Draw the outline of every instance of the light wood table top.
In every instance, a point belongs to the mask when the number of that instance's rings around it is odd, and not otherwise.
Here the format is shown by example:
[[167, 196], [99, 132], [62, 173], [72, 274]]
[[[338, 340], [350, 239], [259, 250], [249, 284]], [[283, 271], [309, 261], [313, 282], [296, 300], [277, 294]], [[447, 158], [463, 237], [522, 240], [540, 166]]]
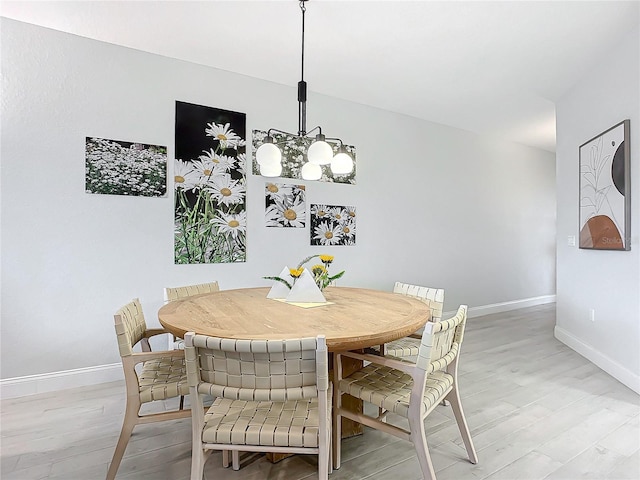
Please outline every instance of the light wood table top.
[[174, 335], [181, 338], [190, 331], [211, 336], [239, 339], [276, 339], [308, 337], [322, 334], [326, 336], [328, 351], [353, 350], [383, 344], [408, 335], [420, 329], [431, 317], [430, 309], [425, 303], [412, 297], [380, 291], [345, 287], [327, 287], [323, 293], [330, 304], [309, 308], [305, 308], [266, 298], [269, 288], [253, 288], [228, 290], [198, 295], [171, 302], [161, 307], [158, 314], [160, 323]]

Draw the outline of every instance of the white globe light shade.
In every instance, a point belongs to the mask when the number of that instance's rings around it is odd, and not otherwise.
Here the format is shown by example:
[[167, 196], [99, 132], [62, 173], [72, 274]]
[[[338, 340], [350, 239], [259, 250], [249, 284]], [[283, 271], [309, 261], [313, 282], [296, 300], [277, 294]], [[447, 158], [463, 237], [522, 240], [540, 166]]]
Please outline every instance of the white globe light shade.
[[331, 169], [334, 174], [342, 175], [351, 173], [353, 169], [353, 161], [350, 156], [346, 153], [340, 151], [333, 159], [331, 163]]
[[316, 141], [310, 145], [308, 149], [307, 154], [308, 161], [313, 164], [320, 165], [325, 165], [331, 163], [333, 156], [333, 149], [327, 142], [320, 140], [321, 141]]
[[260, 174], [265, 177], [279, 177], [282, 171], [282, 166], [280, 162], [272, 164], [266, 164], [260, 165]]
[[303, 180], [319, 180], [322, 175], [322, 170], [320, 165], [315, 164], [308, 162], [302, 166], [301, 173]]
[[256, 150], [256, 159], [259, 165], [272, 165], [279, 164], [281, 160], [281, 151], [275, 144], [271, 143], [264, 143]]

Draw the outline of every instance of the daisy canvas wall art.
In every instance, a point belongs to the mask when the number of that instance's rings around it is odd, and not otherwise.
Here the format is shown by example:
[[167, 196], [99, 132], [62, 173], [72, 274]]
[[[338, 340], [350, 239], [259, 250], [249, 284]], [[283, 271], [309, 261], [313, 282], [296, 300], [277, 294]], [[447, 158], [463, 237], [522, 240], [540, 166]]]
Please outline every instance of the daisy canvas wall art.
[[167, 148], [163, 146], [152, 145], [93, 137], [86, 137], [85, 148], [85, 193], [138, 196], [157, 197], [166, 196], [167, 188]]
[[245, 170], [246, 128], [246, 114], [182, 102], [176, 102], [174, 183], [175, 226], [174, 247], [176, 264], [212, 263], [246, 262], [246, 174]]
[[[302, 179], [301, 172], [302, 167], [306, 162], [304, 155], [310, 145], [314, 140], [309, 138], [272, 132], [272, 136], [276, 144], [280, 149], [282, 153], [282, 160], [281, 158], [282, 169], [281, 178], [298, 179]], [[334, 175], [331, 170], [330, 165], [322, 165], [322, 176], [319, 181], [337, 183], [352, 184], [356, 184], [356, 150], [354, 146], [344, 145], [346, 151], [351, 157], [353, 161], [353, 168], [352, 172], [346, 175]], [[252, 130], [252, 170], [255, 175], [260, 175], [259, 166], [255, 157], [255, 152], [262, 145], [267, 134], [267, 131], [257, 130]], [[334, 150], [334, 156], [338, 151], [339, 144], [330, 140], [327, 140]]]
[[292, 185], [267, 182], [265, 185], [265, 222], [267, 227], [277, 227], [304, 228], [306, 225], [306, 212], [305, 185]]
[[339, 245], [348, 246], [355, 245], [356, 239], [356, 211], [355, 207], [349, 206], [342, 206], [319, 204], [311, 204], [310, 229], [311, 245], [317, 245], [326, 246]]

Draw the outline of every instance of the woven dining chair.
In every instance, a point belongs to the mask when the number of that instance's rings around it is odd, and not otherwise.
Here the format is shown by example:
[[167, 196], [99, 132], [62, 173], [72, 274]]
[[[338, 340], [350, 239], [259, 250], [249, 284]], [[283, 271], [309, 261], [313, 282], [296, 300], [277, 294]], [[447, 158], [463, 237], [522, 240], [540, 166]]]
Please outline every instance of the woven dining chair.
[[[334, 467], [340, 468], [341, 418], [345, 417], [370, 427], [413, 442], [424, 480], [435, 480], [435, 473], [428, 449], [424, 425], [424, 420], [443, 399], [449, 400], [471, 463], [477, 463], [477, 457], [462, 408], [458, 387], [457, 375], [460, 351], [467, 315], [467, 307], [463, 304], [452, 319], [426, 323], [416, 363], [376, 355], [345, 352], [336, 354], [334, 366], [335, 374], [333, 427]], [[383, 412], [376, 417], [347, 410], [341, 406], [341, 394], [347, 394], [377, 406]], [[342, 357], [348, 357], [372, 363], [342, 379]], [[386, 415], [391, 412], [407, 419], [410, 428], [406, 429], [386, 422]]]
[[[107, 480], [111, 480], [115, 477], [134, 427], [142, 424], [189, 417], [192, 412], [180, 408], [176, 410], [140, 415], [141, 404], [187, 395], [188, 388], [184, 356], [184, 352], [180, 350], [162, 351], [151, 351], [149, 340], [152, 336], [169, 333], [161, 328], [147, 329], [141, 305], [137, 298], [118, 310], [114, 316], [115, 326], [119, 350], [124, 371], [126, 390], [126, 407], [121, 432], [106, 476]], [[140, 344], [142, 352], [134, 352], [135, 344]], [[140, 370], [136, 370], [137, 364], [142, 364]]]
[[[176, 287], [165, 287], [164, 292], [164, 299], [165, 303], [201, 294], [220, 291], [218, 281], [206, 282], [208, 283], [193, 284]], [[179, 349], [184, 350], [184, 340], [171, 335], [172, 343], [174, 349]], [[223, 451], [223, 467], [227, 468], [230, 465], [228, 451]], [[237, 451], [232, 459], [234, 471], [238, 469], [239, 461]], [[184, 403], [184, 396], [180, 396], [180, 408], [182, 408]]]
[[[190, 333], [185, 334], [185, 350], [188, 378], [192, 403], [192, 426], [193, 430], [191, 480], [202, 480], [206, 460], [212, 450], [231, 450], [235, 459], [238, 451], [318, 454], [318, 479], [327, 479], [331, 464], [330, 454], [331, 424], [331, 384], [329, 383], [327, 353], [325, 337], [279, 340], [237, 340], [212, 337]], [[202, 401], [205, 395], [214, 396], [214, 402], [205, 414]]]
[[[431, 321], [438, 322], [442, 320], [445, 293], [444, 289], [425, 287], [398, 282], [394, 285], [393, 293], [396, 293], [416, 298], [426, 303], [431, 308]], [[419, 348], [422, 335], [417, 333], [392, 341], [382, 346], [384, 350], [383, 354], [394, 357], [414, 357], [418, 355]], [[371, 347], [371, 352], [379, 353], [381, 348], [380, 346]]]
[[189, 297], [194, 295], [219, 291], [219, 285], [217, 281], [205, 283], [188, 285], [176, 287], [166, 287], [164, 290], [164, 296], [165, 302], [167, 302]]
[[[164, 287], [164, 299], [165, 303], [200, 294], [215, 292], [220, 291], [218, 281], [208, 282], [209, 283], [194, 284], [176, 287]], [[181, 339], [177, 339], [172, 335], [173, 349], [184, 349], [184, 341]]]

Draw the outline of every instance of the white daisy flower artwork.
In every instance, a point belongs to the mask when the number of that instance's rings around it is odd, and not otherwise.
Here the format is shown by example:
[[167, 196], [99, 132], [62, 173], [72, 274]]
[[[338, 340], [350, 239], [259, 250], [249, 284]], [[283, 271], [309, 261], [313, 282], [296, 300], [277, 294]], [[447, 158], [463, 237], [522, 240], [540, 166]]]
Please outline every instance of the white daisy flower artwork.
[[174, 163], [174, 185], [175, 189], [180, 189], [185, 191], [197, 188], [200, 184], [202, 175], [191, 162], [185, 162], [177, 158]]
[[219, 263], [246, 262], [246, 176], [245, 167], [246, 159], [245, 146], [246, 114], [182, 102], [176, 102], [176, 112], [174, 182], [175, 231], [174, 236], [174, 260], [176, 264]]
[[355, 221], [350, 221], [342, 223], [340, 227], [342, 236], [345, 240], [355, 240], [356, 230]]
[[85, 150], [85, 193], [96, 194], [161, 197], [166, 196], [167, 186], [167, 148], [163, 146], [152, 145], [93, 137], [86, 137]]
[[311, 215], [313, 216], [315, 215], [320, 220], [330, 219], [331, 207], [325, 204], [311, 204]]
[[246, 211], [242, 211], [237, 214], [230, 214], [220, 213], [218, 216], [210, 221], [217, 226], [220, 232], [231, 235], [235, 240], [240, 236], [246, 235]]
[[265, 225], [269, 227], [292, 228], [305, 228], [306, 224], [306, 193], [304, 185], [291, 185], [267, 182], [265, 185]]
[[245, 202], [246, 188], [236, 180], [235, 180], [228, 174], [223, 174], [212, 177], [205, 188], [205, 189], [215, 201], [222, 205], [230, 206], [231, 205]]
[[339, 245], [342, 246], [350, 246], [355, 245], [356, 239], [356, 209], [352, 206], [341, 206], [321, 204], [312, 204], [310, 208], [311, 213], [310, 220], [310, 245], [329, 246]]
[[217, 124], [213, 122], [208, 124], [206, 130], [205, 128], [206, 135], [212, 137], [219, 142], [223, 149], [232, 148], [236, 149], [245, 146], [245, 141], [231, 128], [230, 123], [222, 124]]
[[216, 153], [212, 147], [211, 149], [202, 151], [203, 155], [199, 156], [200, 160], [204, 162], [210, 162], [216, 171], [223, 172], [228, 172], [235, 167], [236, 158], [228, 155], [220, 154]]

